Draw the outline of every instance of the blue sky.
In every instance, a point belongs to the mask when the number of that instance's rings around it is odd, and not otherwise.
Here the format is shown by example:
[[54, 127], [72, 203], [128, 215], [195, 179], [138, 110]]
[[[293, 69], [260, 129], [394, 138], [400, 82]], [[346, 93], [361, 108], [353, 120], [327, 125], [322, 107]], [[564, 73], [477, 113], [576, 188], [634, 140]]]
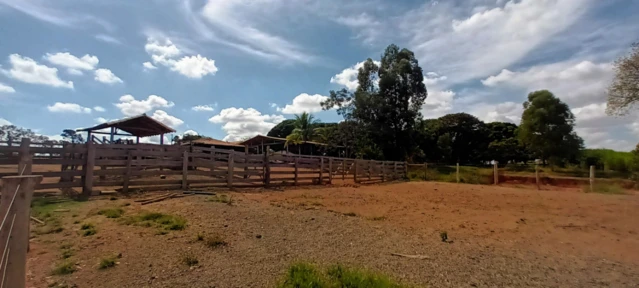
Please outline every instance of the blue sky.
[[468, 112], [485, 121], [506, 121], [518, 123], [527, 92], [547, 88], [569, 104], [577, 118], [577, 133], [585, 139], [586, 146], [631, 150], [639, 140], [639, 116], [636, 112], [622, 118], [605, 116], [605, 89], [614, 73], [611, 61], [628, 52], [632, 42], [637, 41], [639, 1], [621, 0], [441, 0], [437, 1], [331, 0], [156, 0], [142, 1], [108, 0], [0, 0], [0, 124], [12, 123], [53, 137], [66, 128], [88, 127], [103, 121], [145, 113], [173, 127], [180, 133], [191, 131], [220, 139], [233, 140], [266, 132], [280, 121], [303, 111], [311, 111], [323, 121], [340, 121], [334, 111], [321, 111], [319, 104], [331, 89], [355, 89], [357, 65], [369, 57], [377, 60], [386, 46], [393, 43], [414, 51], [426, 76], [425, 81], [429, 95], [422, 112], [426, 118], [435, 118], [449, 113]]

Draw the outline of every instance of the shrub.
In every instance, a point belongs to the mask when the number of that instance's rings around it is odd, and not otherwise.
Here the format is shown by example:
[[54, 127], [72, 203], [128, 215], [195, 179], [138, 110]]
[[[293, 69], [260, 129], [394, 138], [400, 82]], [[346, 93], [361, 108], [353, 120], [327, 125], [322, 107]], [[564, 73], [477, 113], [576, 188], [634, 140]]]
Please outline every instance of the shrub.
[[212, 196], [208, 198], [208, 201], [213, 202], [224, 203], [228, 205], [232, 205], [233, 203], [232, 197], [228, 195], [224, 194], [220, 194], [218, 195]]
[[441, 231], [440, 233], [440, 237], [442, 241], [443, 242], [447, 242], [448, 240], [448, 236], [446, 231]]
[[226, 246], [228, 243], [223, 240], [221, 236], [217, 235], [213, 235], [215, 236], [208, 237], [206, 240], [206, 245], [210, 248], [216, 248], [224, 246]]
[[65, 262], [64, 262], [55, 267], [53, 271], [52, 272], [53, 275], [65, 275], [70, 274], [76, 271], [75, 267], [73, 263], [69, 261]]
[[196, 236], [196, 241], [203, 241], [204, 239], [204, 235], [202, 233], [198, 233]]
[[357, 216], [357, 214], [353, 212], [347, 212], [349, 213], [344, 213], [343, 215], [351, 217], [353, 217]]
[[155, 226], [167, 230], [183, 230], [186, 226], [186, 219], [178, 216], [154, 212], [141, 212], [140, 214], [133, 216], [127, 218], [123, 220], [123, 223], [129, 225], [138, 225], [144, 227], [151, 227]]
[[110, 268], [115, 266], [117, 262], [117, 256], [110, 256], [101, 259], [99, 265], [99, 269], [105, 269]]
[[193, 266], [198, 264], [199, 262], [197, 258], [193, 252], [189, 251], [188, 251], [184, 253], [182, 257], [182, 262], [185, 264], [189, 266]]
[[80, 233], [84, 236], [89, 236], [94, 235], [98, 232], [97, 231], [94, 225], [90, 223], [84, 223], [86, 224], [82, 224], [81, 229], [82, 232]]
[[122, 216], [124, 212], [124, 210], [120, 208], [108, 208], [106, 209], [101, 210], [97, 213], [100, 215], [102, 215], [108, 218], [118, 218]]
[[288, 270], [286, 276], [279, 286], [281, 288], [328, 288], [337, 287], [360, 288], [401, 288], [405, 286], [394, 281], [388, 276], [378, 273], [358, 269], [348, 268], [340, 265], [336, 265], [329, 268], [326, 273], [323, 273], [314, 266], [310, 264], [302, 263], [291, 265]]
[[70, 258], [74, 254], [72, 250], [68, 249], [64, 249], [62, 252], [61, 258], [64, 259], [66, 259]]

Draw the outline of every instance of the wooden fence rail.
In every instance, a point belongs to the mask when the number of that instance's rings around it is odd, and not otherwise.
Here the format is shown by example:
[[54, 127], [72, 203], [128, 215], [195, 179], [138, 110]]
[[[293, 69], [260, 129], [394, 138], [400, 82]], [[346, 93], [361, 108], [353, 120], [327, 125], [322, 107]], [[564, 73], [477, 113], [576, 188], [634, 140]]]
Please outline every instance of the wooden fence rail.
[[98, 186], [128, 192], [131, 188], [158, 189], [186, 189], [203, 185], [210, 186], [242, 187], [255, 186], [316, 184], [332, 183], [336, 179], [346, 180], [351, 178], [356, 182], [378, 182], [406, 178], [406, 162], [378, 161], [319, 156], [275, 154], [253, 154], [213, 147], [209, 148], [172, 145], [137, 144], [133, 145], [117, 144], [101, 144], [90, 142], [83, 144], [63, 144], [31, 143], [29, 139], [24, 138], [18, 147], [15, 143], [0, 143], [0, 165], [16, 165], [16, 169], [5, 166], [0, 166], [0, 177], [16, 175], [18, 171], [24, 170], [24, 175], [34, 174], [43, 176], [44, 180], [35, 186], [35, 190], [62, 188], [82, 188], [83, 196], [90, 196]]

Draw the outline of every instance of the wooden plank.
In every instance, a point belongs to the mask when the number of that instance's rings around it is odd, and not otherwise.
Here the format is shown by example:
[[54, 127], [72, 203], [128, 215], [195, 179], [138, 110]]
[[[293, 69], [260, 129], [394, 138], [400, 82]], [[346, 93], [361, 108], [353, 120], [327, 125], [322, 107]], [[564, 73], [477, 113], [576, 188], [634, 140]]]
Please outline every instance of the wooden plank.
[[59, 171], [49, 172], [36, 172], [31, 174], [34, 175], [40, 175], [44, 177], [63, 177], [67, 176], [71, 177], [76, 176], [80, 176], [84, 175], [84, 171], [82, 170], [68, 170], [63, 172]]
[[74, 165], [76, 166], [85, 164], [85, 160], [81, 159], [59, 159], [61, 158], [55, 159], [41, 159], [35, 158], [37, 159], [33, 159], [33, 165]]
[[82, 191], [83, 197], [87, 198], [92, 195], [93, 181], [94, 181], [93, 176], [94, 169], [95, 163], [95, 154], [96, 152], [95, 145], [92, 141], [86, 142], [87, 152], [85, 161], [86, 162], [82, 170], [85, 171], [85, 175], [82, 177], [83, 187]]
[[[234, 175], [245, 176], [243, 175], [252, 176], [257, 176], [262, 175], [261, 171], [252, 171], [248, 170], [250, 171], [234, 171], [233, 173]], [[292, 173], [288, 173], [286, 174], [290, 174]]]
[[123, 190], [122, 190], [124, 194], [128, 194], [129, 183], [132, 176], [132, 162], [133, 157], [131, 152], [130, 150], [127, 156], [127, 164], [126, 164], [124, 180], [123, 186]]
[[0, 165], [18, 165], [19, 163], [19, 158], [17, 157], [13, 158], [3, 159], [0, 159]]
[[332, 184], [333, 180], [333, 159], [331, 158], [329, 158], [329, 168], [328, 166], [329, 172], [328, 170], [329, 176], [329, 184]]
[[38, 190], [48, 189], [61, 188], [83, 187], [83, 183], [80, 181], [75, 181], [71, 182], [67, 182], [49, 183], [41, 183], [37, 185], [35, 189]]
[[298, 185], [299, 177], [299, 158], [295, 158], [294, 167], [294, 184], [297, 185]]
[[229, 154], [229, 159], [227, 169], [228, 173], [227, 174], [227, 185], [228, 187], [232, 187], [233, 183], [233, 179], [234, 163], [234, 159], [233, 154]]
[[20, 147], [18, 146], [10, 146], [12, 147], [6, 146], [0, 146], [0, 153], [16, 153], [20, 152]]
[[183, 153], [182, 180], [182, 188], [183, 190], [187, 190], [188, 188], [188, 179], [189, 157], [189, 153], [188, 151], [184, 151]]
[[212, 183], [227, 183], [227, 180], [225, 179], [218, 179], [213, 178], [209, 179], [192, 179], [188, 181], [189, 186], [191, 186], [191, 184], [195, 184]]
[[[295, 164], [294, 163], [290, 164], [288, 163], [284, 164], [278, 163], [269, 163], [269, 167], [274, 168], [294, 168], [295, 166]], [[310, 167], [312, 166], [308, 166], [306, 167]]]

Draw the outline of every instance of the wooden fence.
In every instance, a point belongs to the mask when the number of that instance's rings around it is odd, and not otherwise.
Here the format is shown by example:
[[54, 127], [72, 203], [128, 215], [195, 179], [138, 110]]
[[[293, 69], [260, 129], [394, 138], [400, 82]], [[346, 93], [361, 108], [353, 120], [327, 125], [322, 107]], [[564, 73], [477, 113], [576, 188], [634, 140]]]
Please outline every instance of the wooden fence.
[[134, 188], [153, 189], [186, 189], [203, 186], [254, 187], [277, 185], [295, 185], [332, 183], [334, 179], [346, 180], [351, 179], [359, 183], [388, 181], [405, 178], [407, 169], [406, 162], [375, 161], [304, 155], [254, 154], [223, 149], [168, 145], [138, 144], [133, 145], [117, 144], [106, 144], [102, 145], [91, 142], [84, 144], [66, 144], [32, 143], [25, 137], [18, 147], [6, 142], [0, 142], [0, 177], [14, 175], [23, 170], [25, 175], [40, 175], [44, 177], [43, 182], [36, 185], [35, 190], [51, 189], [82, 188], [83, 194], [89, 196], [96, 186], [108, 189], [121, 189], [124, 193]]

